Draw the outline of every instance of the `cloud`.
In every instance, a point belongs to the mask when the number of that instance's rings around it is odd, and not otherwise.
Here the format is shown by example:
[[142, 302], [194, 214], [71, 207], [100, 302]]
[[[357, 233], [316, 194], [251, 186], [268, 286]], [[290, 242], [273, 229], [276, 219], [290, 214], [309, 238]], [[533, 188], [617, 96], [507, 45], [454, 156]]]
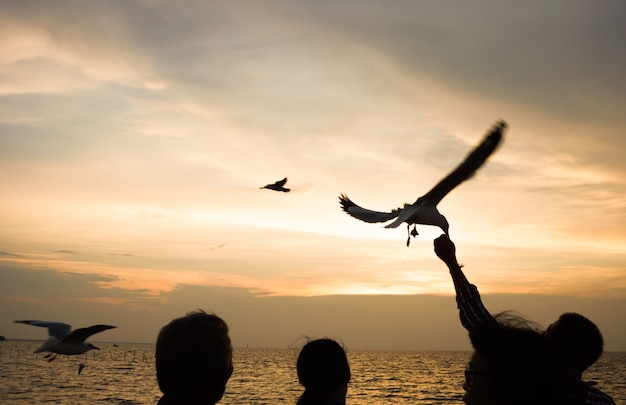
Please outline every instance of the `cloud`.
[[[448, 291], [449, 282], [432, 253], [432, 240], [439, 233], [426, 227], [408, 250], [404, 245], [405, 229], [391, 230], [353, 220], [339, 210], [337, 196], [342, 191], [371, 208], [389, 209], [420, 196], [456, 166], [496, 119], [503, 118], [511, 124], [504, 143], [475, 178], [453, 191], [441, 204], [461, 253], [485, 291], [624, 298], [623, 246], [625, 173], [624, 134], [624, 7], [619, 1], [600, 7], [583, 1], [528, 4], [481, 2], [466, 6], [441, 3], [399, 2], [392, 7], [368, 0], [356, 2], [188, 2], [184, 7], [166, 2], [48, 3], [36, 1], [10, 2], [0, 17], [0, 194], [0, 221], [9, 236], [0, 237], [1, 295], [31, 314], [26, 302], [51, 302], [49, 316], [65, 316], [61, 309], [75, 302], [106, 318], [111, 308], [155, 314], [164, 311], [159, 324], [202, 302], [202, 293], [237, 297], [228, 304], [290, 302], [287, 297], [355, 293], [423, 293]], [[258, 190], [266, 179], [287, 176], [295, 190], [285, 199]], [[183, 290], [198, 298], [193, 303], [178, 294]], [[170, 313], [161, 303], [180, 302]], [[154, 331], [156, 322], [145, 319], [146, 330]], [[302, 313], [315, 311], [302, 303]]]
[[[79, 326], [100, 322], [118, 326], [105, 338], [112, 341], [128, 341], [153, 342], [160, 327], [174, 318], [198, 308], [217, 313], [229, 323], [233, 344], [238, 347], [287, 347], [303, 335], [316, 337], [329, 336], [342, 339], [350, 349], [429, 350], [469, 350], [467, 335], [460, 325], [453, 296], [417, 295], [366, 295], [299, 297], [290, 296], [272, 297], [241, 288], [192, 285], [180, 285], [156, 298], [144, 294], [140, 291], [127, 291], [98, 287], [94, 282], [103, 276], [83, 277], [47, 271], [35, 271], [20, 269], [20, 277], [44, 279], [49, 288], [44, 292], [35, 287], [21, 299], [3, 294], [1, 299], [15, 308], [10, 314], [5, 311], [0, 316], [4, 334], [10, 337], [42, 338], [39, 331], [16, 327], [11, 317], [64, 321]], [[483, 294], [484, 303], [494, 312], [513, 309], [546, 326], [565, 311], [579, 311], [597, 322], [604, 334], [608, 350], [624, 350], [625, 344], [619, 326], [619, 314], [609, 309], [622, 306], [624, 299], [590, 298], [584, 299], [568, 296], [529, 294]], [[55, 289], [58, 284], [82, 292], [67, 297]], [[0, 273], [3, 283], [10, 281], [15, 284], [15, 274], [4, 268]]]
[[[556, 104], [560, 113], [570, 119], [583, 118], [595, 121], [607, 116], [624, 123], [618, 114], [617, 103], [611, 105], [595, 104], [593, 94], [608, 96], [615, 101], [623, 99], [619, 67], [626, 64], [619, 35], [624, 32], [620, 19], [626, 11], [623, 4], [615, 2], [603, 8], [579, 1], [573, 5], [567, 1], [548, 4], [538, 2], [533, 8], [525, 4], [484, 2], [466, 6], [416, 3], [390, 8], [376, 2], [361, 2], [358, 11], [343, 4], [319, 3], [308, 9], [334, 29], [361, 41], [365, 38], [369, 43], [410, 70], [422, 72], [452, 87], [464, 88], [473, 93], [493, 97], [514, 98], [527, 105], [554, 110]], [[291, 6], [290, 11], [301, 16], [304, 10]]]
[[0, 256], [11, 257], [17, 258], [21, 256], [20, 255], [8, 252], [0, 251]]
[[54, 253], [69, 254], [77, 254], [77, 252], [70, 250], [57, 250], [55, 251], [54, 252]]
[[[114, 281], [116, 277], [111, 275], [92, 273], [83, 273], [61, 272], [43, 268], [38, 269], [31, 266], [14, 263], [1, 262], [1, 276], [4, 282], [0, 289], [0, 296], [10, 295], [17, 296], [16, 290], [25, 296], [53, 299], [70, 302], [73, 298], [88, 296], [100, 290], [98, 284]], [[111, 294], [121, 293], [123, 291], [112, 289]]]

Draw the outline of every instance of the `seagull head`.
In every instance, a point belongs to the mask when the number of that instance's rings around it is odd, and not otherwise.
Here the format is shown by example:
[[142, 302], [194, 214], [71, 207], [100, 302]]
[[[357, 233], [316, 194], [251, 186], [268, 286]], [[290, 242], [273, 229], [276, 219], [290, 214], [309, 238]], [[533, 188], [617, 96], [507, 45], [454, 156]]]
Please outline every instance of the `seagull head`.
[[[420, 220], [416, 221], [423, 224], [436, 226], [443, 230], [447, 236], [449, 232], [449, 224], [445, 216], [440, 213], [435, 207], [431, 207], [428, 211], [420, 210], [422, 215]], [[410, 223], [416, 223], [414, 218]]]
[[436, 226], [440, 227], [445, 233], [447, 236], [449, 233], [449, 224], [446, 218], [442, 215], [437, 219], [437, 221]]
[[93, 350], [99, 350], [101, 349], [97, 347], [91, 343], [85, 343], [86, 351]]

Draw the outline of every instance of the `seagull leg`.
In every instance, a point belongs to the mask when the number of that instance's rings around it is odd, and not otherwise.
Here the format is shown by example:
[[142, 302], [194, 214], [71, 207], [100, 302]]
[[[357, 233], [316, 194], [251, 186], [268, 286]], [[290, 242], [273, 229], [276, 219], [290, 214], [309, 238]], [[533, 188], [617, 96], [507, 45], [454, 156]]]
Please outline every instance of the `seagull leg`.
[[410, 224], [408, 224], [407, 227], [407, 233], [408, 235], [406, 245], [408, 248], [410, 244], [410, 235], [411, 237], [410, 230]]
[[414, 238], [415, 237], [419, 234], [416, 228], [416, 224], [414, 224], [414, 227], [412, 231], [411, 230], [411, 234]]

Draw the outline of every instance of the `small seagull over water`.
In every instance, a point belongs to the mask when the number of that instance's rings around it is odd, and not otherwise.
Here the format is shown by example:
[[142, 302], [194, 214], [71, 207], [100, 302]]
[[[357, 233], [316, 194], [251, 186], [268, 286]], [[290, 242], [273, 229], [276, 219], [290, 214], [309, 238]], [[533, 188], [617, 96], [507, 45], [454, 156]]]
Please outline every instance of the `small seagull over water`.
[[96, 349], [99, 350], [99, 348], [90, 343], [86, 343], [85, 340], [92, 335], [110, 329], [116, 328], [115, 326], [105, 325], [96, 325], [84, 328], [80, 328], [70, 332], [71, 326], [65, 323], [33, 320], [16, 320], [15, 323], [22, 323], [42, 327], [46, 327], [48, 330], [49, 337], [39, 348], [35, 350], [35, 353], [44, 352], [51, 352], [43, 357], [51, 361], [55, 359], [57, 354], [73, 355], [82, 354], [90, 350]]
[[403, 207], [396, 208], [388, 212], [375, 211], [363, 208], [351, 201], [345, 194], [341, 194], [339, 198], [341, 207], [344, 211], [353, 217], [366, 222], [372, 223], [385, 222], [394, 219], [394, 221], [386, 225], [385, 228], [396, 228], [403, 222], [407, 223], [407, 233], [413, 224], [413, 228], [407, 237], [407, 246], [409, 246], [411, 236], [415, 237], [418, 233], [415, 224], [439, 226], [447, 235], [449, 231], [449, 225], [447, 219], [437, 210], [437, 205], [448, 193], [462, 182], [471, 178], [498, 146], [502, 138], [504, 130], [509, 126], [501, 119], [491, 129], [483, 139], [467, 156], [463, 162], [444, 178], [427, 193], [420, 197], [412, 204], [405, 203]]
[[263, 189], [268, 189], [276, 191], [286, 192], [290, 192], [290, 189], [284, 187], [287, 181], [287, 177], [283, 179], [276, 182], [272, 184], [269, 184], [259, 188]]

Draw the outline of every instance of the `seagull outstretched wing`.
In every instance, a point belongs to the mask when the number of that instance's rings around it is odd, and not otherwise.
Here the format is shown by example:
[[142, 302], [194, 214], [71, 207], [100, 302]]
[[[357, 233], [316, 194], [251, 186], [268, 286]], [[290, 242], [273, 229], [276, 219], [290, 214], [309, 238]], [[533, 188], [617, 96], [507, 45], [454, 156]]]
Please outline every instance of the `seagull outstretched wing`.
[[82, 343], [91, 335], [110, 329], [117, 328], [114, 326], [100, 324], [84, 328], [80, 328], [70, 332], [71, 328], [69, 324], [59, 322], [32, 320], [17, 320], [13, 322], [48, 328], [48, 335], [54, 337], [60, 341], [67, 343]]
[[71, 325], [59, 322], [46, 321], [32, 320], [16, 320], [15, 323], [22, 323], [31, 325], [35, 326], [44, 327], [48, 329], [48, 335], [56, 338], [60, 340], [64, 339], [70, 332], [71, 328]]
[[402, 210], [401, 208], [394, 209], [390, 212], [383, 212], [366, 209], [356, 204], [345, 194], [341, 194], [339, 198], [342, 209], [351, 216], [368, 223], [374, 223], [385, 222], [397, 217]]
[[63, 339], [63, 343], [81, 343], [85, 341], [89, 337], [94, 334], [101, 332], [105, 330], [116, 328], [115, 326], [99, 324], [100, 325], [96, 325], [84, 328], [80, 328], [73, 331]]
[[473, 177], [478, 169], [482, 166], [487, 159], [495, 150], [500, 143], [504, 131], [507, 127], [507, 123], [501, 120], [497, 122], [487, 135], [483, 139], [467, 156], [463, 162], [459, 165], [428, 192], [415, 202], [422, 202], [433, 205], [437, 205], [449, 192], [463, 182]]

